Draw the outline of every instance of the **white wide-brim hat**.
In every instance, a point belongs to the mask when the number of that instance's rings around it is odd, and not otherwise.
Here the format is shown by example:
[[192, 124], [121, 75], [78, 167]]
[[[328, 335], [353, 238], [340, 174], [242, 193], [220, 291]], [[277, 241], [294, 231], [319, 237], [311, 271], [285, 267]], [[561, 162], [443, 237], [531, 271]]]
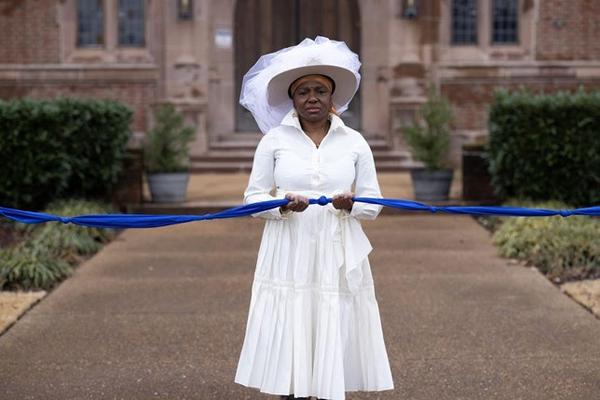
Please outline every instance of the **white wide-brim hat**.
[[350, 50], [344, 42], [331, 40], [318, 35], [314, 40], [306, 38], [298, 45], [282, 49], [276, 52], [263, 55], [246, 74], [243, 79], [239, 103], [250, 111], [262, 132], [266, 133], [271, 129], [279, 125], [284, 117], [293, 107], [293, 103], [288, 94], [289, 86], [297, 79], [306, 75], [318, 74], [330, 77], [335, 83], [335, 88], [332, 99], [338, 113], [343, 113], [358, 89], [361, 77], [358, 71], [361, 64], [357, 55]]
[[268, 100], [269, 104], [276, 106], [284, 103], [288, 103], [290, 99], [289, 94], [289, 88], [292, 83], [301, 77], [314, 74], [327, 76], [335, 82], [335, 88], [332, 97], [333, 102], [337, 108], [349, 103], [355, 94], [358, 87], [357, 79], [352, 71], [335, 65], [306, 65], [284, 71], [272, 77], [267, 86]]

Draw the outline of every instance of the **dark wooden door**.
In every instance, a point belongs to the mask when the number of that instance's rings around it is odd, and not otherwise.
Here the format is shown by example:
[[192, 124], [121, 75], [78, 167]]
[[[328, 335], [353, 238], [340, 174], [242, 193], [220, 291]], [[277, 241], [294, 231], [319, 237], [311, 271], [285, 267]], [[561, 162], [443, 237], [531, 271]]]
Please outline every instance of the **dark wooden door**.
[[[238, 104], [238, 100], [243, 76], [258, 59], [261, 55], [294, 45], [306, 38], [314, 39], [318, 35], [325, 36], [331, 39], [344, 41], [352, 51], [360, 55], [360, 18], [357, 0], [241, 0], [236, 2], [235, 17], [235, 50], [236, 130], [242, 132], [255, 132], [259, 130], [250, 112]], [[360, 97], [358, 92], [342, 117], [346, 124], [356, 129], [360, 129]]]

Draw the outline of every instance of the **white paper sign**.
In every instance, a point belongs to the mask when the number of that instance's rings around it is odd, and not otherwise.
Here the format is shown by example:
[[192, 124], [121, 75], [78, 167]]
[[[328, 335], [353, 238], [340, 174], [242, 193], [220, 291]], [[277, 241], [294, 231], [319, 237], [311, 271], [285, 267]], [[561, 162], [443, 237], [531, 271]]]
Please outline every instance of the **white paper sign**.
[[219, 48], [221, 48], [228, 49], [232, 47], [232, 34], [230, 30], [228, 29], [218, 29], [215, 33], [215, 45]]

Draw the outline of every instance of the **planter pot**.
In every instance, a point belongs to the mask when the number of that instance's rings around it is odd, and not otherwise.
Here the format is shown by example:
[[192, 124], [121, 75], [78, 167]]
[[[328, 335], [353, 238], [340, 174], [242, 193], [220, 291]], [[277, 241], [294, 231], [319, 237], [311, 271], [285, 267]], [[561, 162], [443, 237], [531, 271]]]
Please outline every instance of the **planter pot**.
[[148, 182], [153, 202], [185, 202], [189, 177], [189, 172], [182, 172], [180, 173], [164, 173], [148, 174]]
[[491, 183], [491, 176], [488, 170], [489, 165], [486, 152], [483, 146], [468, 145], [464, 145], [462, 151], [462, 172], [463, 200], [480, 202], [481, 203], [499, 203], [500, 199], [497, 196]]
[[450, 188], [453, 177], [453, 169], [444, 170], [412, 169], [411, 171], [411, 177], [415, 198], [418, 201], [447, 201], [449, 197]]
[[127, 148], [124, 156], [122, 170], [111, 194], [112, 202], [119, 210], [124, 211], [131, 205], [140, 205], [143, 201], [143, 182], [144, 170], [143, 151], [138, 148]]

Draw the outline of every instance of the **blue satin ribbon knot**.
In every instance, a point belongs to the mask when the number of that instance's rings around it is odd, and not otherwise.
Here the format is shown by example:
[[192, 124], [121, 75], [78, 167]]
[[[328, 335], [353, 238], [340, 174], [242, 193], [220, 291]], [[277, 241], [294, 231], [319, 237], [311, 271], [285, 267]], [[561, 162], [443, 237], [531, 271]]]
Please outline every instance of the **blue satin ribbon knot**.
[[[172, 225], [196, 221], [218, 219], [241, 217], [283, 206], [289, 203], [289, 199], [277, 199], [234, 207], [213, 214], [195, 215], [167, 215], [123, 214], [84, 215], [71, 217], [59, 216], [39, 212], [27, 211], [4, 207], [0, 207], [0, 216], [22, 223], [31, 224], [56, 221], [66, 224], [71, 223], [78, 225], [100, 228], [149, 228]], [[508, 206], [434, 206], [410, 200], [361, 197], [354, 197], [353, 201], [380, 205], [398, 209], [436, 213], [440, 212], [454, 214], [539, 217], [556, 216], [568, 217], [574, 215], [600, 216], [600, 206], [595, 206], [570, 210], [558, 210], [514, 207]], [[327, 205], [333, 200], [325, 196], [309, 199], [309, 204]]]

